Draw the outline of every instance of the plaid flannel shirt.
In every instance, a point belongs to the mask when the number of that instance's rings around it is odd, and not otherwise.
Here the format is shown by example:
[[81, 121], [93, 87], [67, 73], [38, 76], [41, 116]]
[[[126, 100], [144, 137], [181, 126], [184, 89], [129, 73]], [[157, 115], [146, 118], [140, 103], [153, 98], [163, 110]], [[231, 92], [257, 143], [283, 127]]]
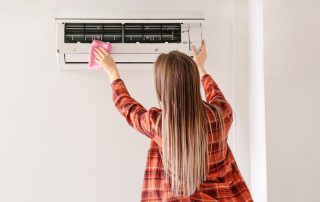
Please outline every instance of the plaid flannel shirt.
[[[211, 150], [209, 164], [209, 173], [204, 182], [200, 184], [196, 192], [189, 196], [185, 196], [173, 197], [170, 185], [165, 179], [164, 170], [160, 153], [161, 149], [161, 136], [155, 134], [156, 120], [161, 114], [161, 109], [153, 107], [148, 110], [144, 108], [141, 104], [131, 97], [122, 79], [116, 79], [111, 84], [113, 95], [113, 101], [117, 109], [123, 116], [131, 127], [143, 134], [151, 140], [147, 156], [141, 195], [141, 202], [162, 202], [166, 201], [175, 202], [208, 201], [206, 202], [226, 201], [249, 202], [253, 201], [248, 188], [239, 170], [229, 146], [227, 143], [228, 135], [224, 137], [218, 135], [219, 128], [217, 128], [218, 124], [213, 120], [215, 115], [211, 110], [206, 110], [209, 122], [208, 143], [208, 149]], [[222, 110], [226, 133], [227, 135], [233, 120], [233, 114], [232, 109], [217, 84], [209, 74], [206, 74], [201, 77], [201, 82], [205, 92], [206, 102], [210, 104], [214, 104]], [[222, 150], [222, 155], [217, 155]]]

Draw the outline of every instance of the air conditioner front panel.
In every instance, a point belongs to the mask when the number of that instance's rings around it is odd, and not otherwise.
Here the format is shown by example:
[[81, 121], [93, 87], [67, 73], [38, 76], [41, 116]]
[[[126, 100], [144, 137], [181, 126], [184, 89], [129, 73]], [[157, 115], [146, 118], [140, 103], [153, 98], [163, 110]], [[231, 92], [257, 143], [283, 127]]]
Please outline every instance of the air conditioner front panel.
[[[136, 53], [145, 54], [151, 54], [166, 53], [172, 50], [178, 50], [184, 52], [188, 54], [191, 53], [189, 48], [189, 44], [124, 44], [120, 44], [114, 43], [113, 45], [112, 43], [112, 48], [111, 53], [114, 54], [119, 54], [123, 53], [132, 54]], [[78, 44], [77, 46], [70, 44], [64, 44], [60, 47], [65, 51], [62, 52], [67, 53], [87, 53], [90, 48], [90, 44]]]
[[[159, 54], [121, 54], [117, 53], [112, 55], [115, 62], [118, 63], [152, 63], [155, 61]], [[68, 53], [63, 56], [65, 56], [64, 59], [66, 64], [87, 64], [88, 62], [89, 54], [85, 53], [78, 54]]]

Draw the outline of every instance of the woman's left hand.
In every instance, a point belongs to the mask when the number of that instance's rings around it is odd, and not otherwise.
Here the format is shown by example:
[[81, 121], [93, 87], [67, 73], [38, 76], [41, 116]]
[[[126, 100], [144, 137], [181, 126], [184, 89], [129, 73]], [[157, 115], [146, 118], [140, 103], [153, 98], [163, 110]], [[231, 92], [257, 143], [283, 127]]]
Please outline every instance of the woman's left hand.
[[116, 64], [113, 59], [111, 55], [105, 49], [101, 48], [95, 48], [94, 55], [95, 53], [95, 60], [99, 65], [103, 67], [104, 71], [106, 71], [108, 74], [110, 78], [111, 82], [116, 79], [120, 77], [119, 76], [118, 70]]

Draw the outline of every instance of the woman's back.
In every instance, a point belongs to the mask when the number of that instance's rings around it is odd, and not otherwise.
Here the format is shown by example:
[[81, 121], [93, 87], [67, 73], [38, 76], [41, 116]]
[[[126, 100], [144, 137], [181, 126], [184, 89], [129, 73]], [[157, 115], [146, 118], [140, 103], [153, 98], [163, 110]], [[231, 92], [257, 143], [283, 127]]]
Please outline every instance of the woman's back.
[[[232, 153], [227, 143], [228, 137], [227, 135], [233, 121], [232, 108], [226, 100], [218, 86], [208, 73], [201, 78], [201, 82], [205, 92], [206, 100], [204, 104], [206, 107], [206, 113], [209, 121], [208, 128], [209, 171], [205, 181], [201, 183], [196, 192], [189, 196], [173, 197], [170, 183], [166, 181], [164, 169], [161, 154], [161, 149], [162, 145], [161, 135], [155, 135], [156, 127], [161, 127], [157, 123], [163, 110], [154, 107], [148, 110], [144, 109], [138, 102], [131, 98], [123, 82], [120, 78], [112, 83], [113, 95], [113, 99], [117, 108], [126, 119], [129, 124], [140, 132], [151, 138], [144, 175], [141, 197], [141, 201], [157, 202], [164, 201], [252, 201], [248, 188], [239, 170]], [[224, 136], [221, 135], [222, 126], [216, 120], [217, 112], [213, 106], [218, 107], [222, 112], [224, 123], [223, 128], [225, 131]]]

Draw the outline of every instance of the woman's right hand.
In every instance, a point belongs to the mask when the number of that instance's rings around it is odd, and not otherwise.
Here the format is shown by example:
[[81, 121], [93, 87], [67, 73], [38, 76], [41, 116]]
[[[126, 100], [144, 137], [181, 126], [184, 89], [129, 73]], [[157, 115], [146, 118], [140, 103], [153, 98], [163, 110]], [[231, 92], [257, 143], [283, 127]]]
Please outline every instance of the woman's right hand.
[[206, 72], [205, 69], [205, 64], [207, 57], [206, 47], [205, 44], [205, 40], [203, 39], [201, 44], [201, 48], [199, 54], [196, 50], [195, 46], [193, 44], [192, 46], [193, 56], [194, 60], [196, 63], [198, 67], [201, 78]]

